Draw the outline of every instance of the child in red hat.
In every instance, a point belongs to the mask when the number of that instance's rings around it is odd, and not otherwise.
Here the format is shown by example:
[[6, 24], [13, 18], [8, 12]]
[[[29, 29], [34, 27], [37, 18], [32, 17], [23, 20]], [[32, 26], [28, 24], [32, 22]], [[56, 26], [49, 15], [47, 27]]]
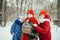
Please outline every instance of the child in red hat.
[[[34, 12], [31, 8], [29, 11], [28, 9], [27, 15], [27, 19], [26, 17], [25, 22], [32, 21], [34, 21], [29, 19], [33, 19], [34, 15]], [[22, 36], [22, 40], [30, 40], [29, 37], [29, 36], [33, 37], [32, 36], [25, 33], [23, 33]]]

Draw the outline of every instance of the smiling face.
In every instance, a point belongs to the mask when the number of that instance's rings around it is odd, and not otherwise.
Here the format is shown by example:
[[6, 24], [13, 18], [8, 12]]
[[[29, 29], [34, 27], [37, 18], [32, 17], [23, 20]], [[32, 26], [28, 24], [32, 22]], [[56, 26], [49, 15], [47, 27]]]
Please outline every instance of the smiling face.
[[28, 14], [27, 17], [30, 18], [34, 16], [32, 14]]
[[45, 17], [46, 16], [42, 14], [38, 16], [41, 18], [41, 19]]

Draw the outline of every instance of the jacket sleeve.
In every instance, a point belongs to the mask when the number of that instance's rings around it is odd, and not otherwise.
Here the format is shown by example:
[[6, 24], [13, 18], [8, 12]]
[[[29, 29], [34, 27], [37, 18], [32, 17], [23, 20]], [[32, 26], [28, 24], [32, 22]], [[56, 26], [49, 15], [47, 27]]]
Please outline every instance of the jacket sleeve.
[[38, 25], [38, 21], [33, 17], [29, 19], [33, 24], [37, 24], [37, 26], [35, 26], [33, 25], [35, 29], [38, 33], [45, 34], [50, 30], [50, 23], [47, 21], [44, 22], [44, 28], [42, 28]]
[[35, 24], [38, 24], [38, 22], [35, 17], [31, 17], [30, 19], [29, 17], [29, 21]]
[[11, 27], [11, 28], [10, 32], [13, 33], [14, 33], [16, 24], [14, 22]]
[[46, 34], [50, 29], [50, 24], [47, 20], [44, 24], [44, 28], [42, 28], [39, 26], [38, 25], [34, 27], [37, 32], [42, 34]]

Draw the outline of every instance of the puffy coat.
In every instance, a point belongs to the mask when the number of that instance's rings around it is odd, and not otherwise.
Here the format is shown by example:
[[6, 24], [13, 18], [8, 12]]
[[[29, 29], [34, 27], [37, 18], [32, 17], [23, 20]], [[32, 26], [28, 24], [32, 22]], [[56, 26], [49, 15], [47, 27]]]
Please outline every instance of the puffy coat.
[[21, 30], [22, 26], [23, 23], [17, 19], [18, 20], [14, 20], [16, 21], [12, 24], [11, 28], [11, 32], [10, 30], [11, 34], [14, 33], [13, 36], [12, 40], [21, 40], [21, 38], [22, 28]]

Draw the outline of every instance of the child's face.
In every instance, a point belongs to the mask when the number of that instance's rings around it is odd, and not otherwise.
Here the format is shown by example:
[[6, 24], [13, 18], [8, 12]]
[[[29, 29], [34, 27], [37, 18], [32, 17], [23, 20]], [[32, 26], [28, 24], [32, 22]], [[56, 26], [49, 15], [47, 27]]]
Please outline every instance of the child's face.
[[27, 17], [30, 18], [34, 16], [32, 14], [28, 14]]
[[41, 13], [40, 18], [43, 18], [46, 17], [42, 14]]
[[19, 19], [22, 23], [24, 21], [24, 17], [23, 16], [19, 16]]

